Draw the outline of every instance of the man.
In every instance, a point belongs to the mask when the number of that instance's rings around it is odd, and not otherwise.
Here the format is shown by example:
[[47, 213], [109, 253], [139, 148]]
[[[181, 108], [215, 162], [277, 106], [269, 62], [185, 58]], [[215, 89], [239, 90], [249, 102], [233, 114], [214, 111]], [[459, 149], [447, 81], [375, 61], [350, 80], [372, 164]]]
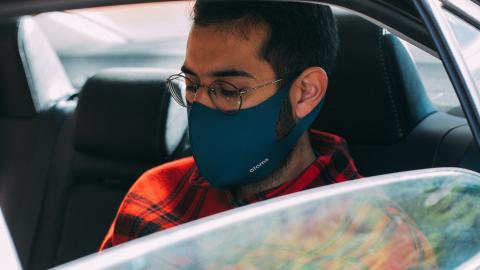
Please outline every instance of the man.
[[[329, 7], [308, 4], [263, 2], [211, 2], [197, 1], [194, 8], [193, 24], [188, 40], [186, 57], [180, 74], [172, 75], [167, 82], [170, 92], [177, 102], [188, 109], [189, 133], [194, 156], [162, 165], [147, 172], [133, 185], [122, 203], [100, 250], [190, 221], [259, 201], [329, 184], [360, 178], [343, 139], [335, 135], [313, 130], [307, 131], [322, 107], [338, 45], [338, 38], [334, 18]], [[261, 246], [237, 257], [238, 262], [228, 261], [241, 268], [253, 269], [260, 253], [277, 263], [287, 258], [289, 265], [309, 264], [310, 259], [320, 260], [321, 268], [350, 268], [354, 265], [375, 269], [436, 269], [436, 259], [427, 239], [407, 215], [386, 199], [380, 198], [381, 203], [373, 205], [361, 198], [355, 200], [341, 200], [341, 211], [329, 211], [327, 205], [319, 215], [300, 223], [300, 228], [292, 228], [284, 235], [265, 236], [266, 246], [276, 247], [289, 246], [287, 239], [293, 239], [294, 248], [265, 250]], [[284, 254], [286, 249], [294, 252], [285, 257], [273, 255]], [[305, 234], [305, 225], [311, 233]]]
[[167, 83], [172, 94], [179, 104], [187, 107], [189, 116], [189, 132], [193, 157], [162, 165], [147, 172], [137, 181], [126, 196], [100, 249], [109, 247], [190, 221], [255, 202], [329, 184], [361, 178], [348, 152], [344, 140], [338, 136], [318, 131], [307, 131], [321, 109], [328, 84], [328, 78], [333, 66], [339, 41], [331, 9], [324, 6], [292, 3], [250, 2], [213, 3], [200, 1], [195, 4], [193, 15], [193, 24], [188, 41], [186, 57], [181, 74], [171, 76]]

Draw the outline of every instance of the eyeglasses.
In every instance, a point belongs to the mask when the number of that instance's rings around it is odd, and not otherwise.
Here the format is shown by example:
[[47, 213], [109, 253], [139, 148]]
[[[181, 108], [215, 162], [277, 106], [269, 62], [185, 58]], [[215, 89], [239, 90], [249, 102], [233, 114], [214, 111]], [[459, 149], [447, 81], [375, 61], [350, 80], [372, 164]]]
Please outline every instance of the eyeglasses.
[[194, 82], [183, 74], [176, 74], [169, 77], [166, 82], [167, 87], [173, 97], [178, 104], [184, 107], [189, 107], [193, 103], [200, 88], [202, 87], [206, 88], [208, 94], [215, 107], [224, 113], [231, 114], [238, 112], [241, 108], [243, 101], [243, 96], [248, 92], [252, 91], [271, 85], [276, 84], [284, 79], [279, 79], [251, 88], [239, 88], [228, 82], [220, 80], [214, 80], [208, 87]]

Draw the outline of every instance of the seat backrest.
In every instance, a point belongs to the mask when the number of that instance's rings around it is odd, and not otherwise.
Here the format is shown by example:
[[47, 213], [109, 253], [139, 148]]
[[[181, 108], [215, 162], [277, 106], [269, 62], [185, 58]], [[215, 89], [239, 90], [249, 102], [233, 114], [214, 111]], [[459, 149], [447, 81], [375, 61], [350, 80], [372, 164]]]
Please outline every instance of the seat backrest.
[[0, 165], [0, 205], [5, 216], [22, 264], [27, 266], [31, 251], [39, 218], [56, 139], [68, 113], [68, 107], [56, 106], [58, 101], [73, 93], [74, 90], [65, 74], [63, 68], [54, 51], [34, 22], [29, 16], [18, 19], [8, 19], [0, 21]]
[[428, 168], [435, 165], [437, 150], [445, 134], [451, 129], [465, 124], [465, 120], [437, 111], [428, 98], [414, 62], [406, 47], [398, 38], [372, 23], [358, 16], [338, 11], [336, 15], [338, 23], [341, 44], [337, 61], [327, 93], [325, 107], [312, 127], [340, 135], [348, 141], [352, 155], [361, 173], [367, 176], [412, 169]]
[[39, 238], [32, 269], [44, 269], [97, 251], [113, 219], [117, 209], [126, 192], [136, 179], [145, 171], [167, 161], [187, 155], [188, 151], [185, 147], [187, 119], [185, 110], [174, 102], [165, 86], [165, 80], [171, 72], [152, 69], [109, 69], [101, 72], [89, 79], [81, 90], [76, 110], [72, 120], [70, 133], [59, 146], [58, 151], [59, 158], [54, 166], [60, 171], [50, 180], [55, 189], [50, 192], [47, 199], [46, 213], [43, 217], [41, 238]]

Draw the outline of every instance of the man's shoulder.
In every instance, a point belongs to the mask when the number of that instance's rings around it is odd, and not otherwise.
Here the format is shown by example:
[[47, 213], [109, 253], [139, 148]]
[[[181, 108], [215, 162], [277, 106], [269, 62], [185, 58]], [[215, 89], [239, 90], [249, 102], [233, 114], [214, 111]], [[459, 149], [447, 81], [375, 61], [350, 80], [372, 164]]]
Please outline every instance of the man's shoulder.
[[319, 155], [316, 163], [321, 169], [326, 171], [326, 175], [330, 176], [332, 183], [342, 182], [348, 180], [362, 178], [358, 171], [354, 162], [349, 152], [346, 140], [338, 135], [316, 130], [310, 130], [310, 134], [312, 147], [316, 150]]
[[154, 181], [159, 180], [164, 180], [165, 177], [170, 177], [168, 178], [175, 179], [180, 178], [185, 176], [185, 174], [190, 173], [196, 168], [194, 160], [192, 156], [173, 161], [162, 164], [147, 171], [138, 179], [142, 180], [146, 179]]
[[321, 153], [326, 154], [336, 150], [343, 149], [348, 151], [347, 143], [345, 139], [338, 135], [318, 130], [313, 129], [309, 131], [311, 140], [312, 147]]
[[190, 188], [191, 181], [195, 180], [196, 166], [192, 157], [188, 157], [161, 165], [151, 169], [146, 172], [135, 182], [126, 195], [118, 211], [114, 224], [114, 231], [112, 241], [112, 245], [116, 245], [132, 239], [174, 226], [175, 222], [165, 217], [176, 219], [175, 215], [172, 211], [183, 193]]
[[145, 196], [149, 194], [158, 195], [160, 190], [168, 190], [173, 189], [182, 182], [188, 182], [195, 172], [196, 166], [193, 157], [187, 157], [185, 158], [166, 163], [153, 168], [143, 173], [130, 189], [129, 193], [139, 193]]

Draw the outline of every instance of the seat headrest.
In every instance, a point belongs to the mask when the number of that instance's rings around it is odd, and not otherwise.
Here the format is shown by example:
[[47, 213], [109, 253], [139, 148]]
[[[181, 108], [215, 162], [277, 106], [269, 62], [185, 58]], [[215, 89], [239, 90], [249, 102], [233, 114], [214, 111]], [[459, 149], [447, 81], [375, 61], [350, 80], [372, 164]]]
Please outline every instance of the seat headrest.
[[94, 156], [128, 160], [153, 160], [164, 161], [180, 143], [186, 131], [187, 123], [187, 117], [186, 110], [175, 103], [165, 85], [166, 78], [174, 72], [155, 69], [139, 68], [116, 68], [102, 71], [87, 80], [80, 93], [76, 110], [75, 149], [80, 152]]
[[18, 19], [9, 19], [0, 22], [0, 67], [0, 116], [16, 118], [30, 117], [49, 108], [57, 101], [75, 92], [57, 55], [48, 41], [33, 19], [28, 16]]
[[381, 28], [370, 22], [357, 16], [337, 11], [336, 16], [338, 24], [340, 40], [340, 47], [336, 65], [327, 92], [325, 106], [313, 126], [311, 127], [344, 136], [350, 143], [361, 144], [390, 144], [398, 141], [405, 137], [421, 120], [436, 110], [428, 98], [411, 56], [401, 41]]

